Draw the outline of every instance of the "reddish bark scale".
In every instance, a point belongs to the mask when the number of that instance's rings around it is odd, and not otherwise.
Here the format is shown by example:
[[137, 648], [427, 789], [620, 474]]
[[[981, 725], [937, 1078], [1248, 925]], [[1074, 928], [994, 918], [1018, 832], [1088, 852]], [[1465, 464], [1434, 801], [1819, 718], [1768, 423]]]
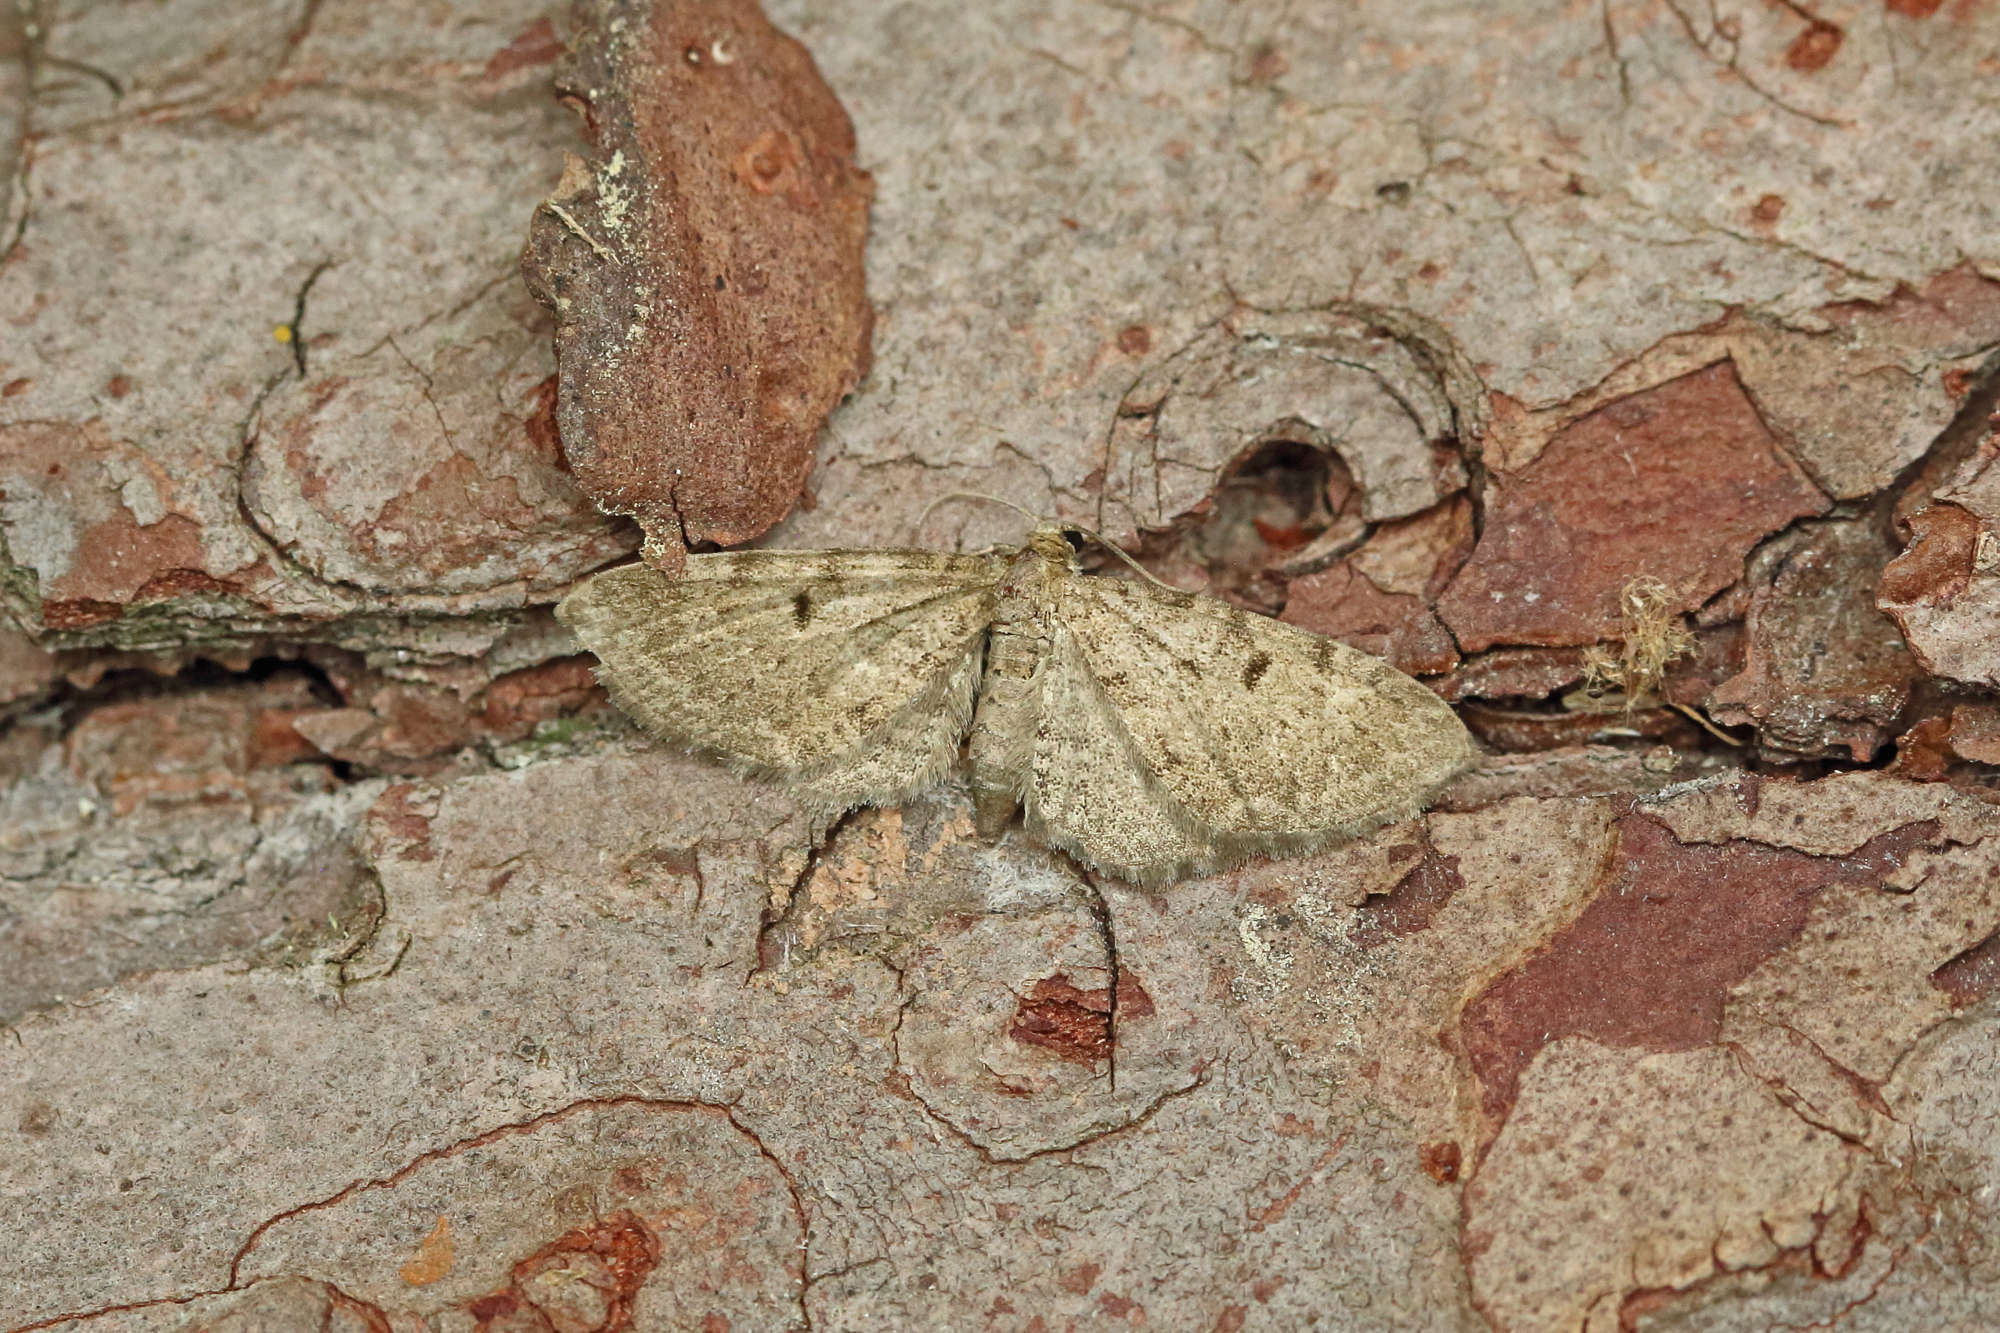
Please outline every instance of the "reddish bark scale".
[[1673, 611], [1689, 611], [1741, 576], [1744, 556], [1764, 537], [1800, 517], [1824, 511], [1829, 501], [1783, 451], [1750, 402], [1730, 364], [1724, 361], [1612, 403], [1565, 428], [1527, 467], [1491, 479], [1484, 530], [1474, 554], [1438, 602], [1437, 610], [1466, 653], [1503, 643], [1555, 646], [1593, 643], [1621, 632], [1620, 592], [1634, 577], [1656, 578], [1673, 592]]
[[[468, 1302], [463, 1309], [484, 1327], [534, 1329], [575, 1329], [582, 1333], [621, 1333], [632, 1326], [638, 1293], [662, 1256], [658, 1238], [635, 1215], [621, 1211], [569, 1232], [513, 1267], [508, 1286]], [[574, 1284], [582, 1284], [591, 1294], [574, 1309], [545, 1308]], [[595, 1320], [585, 1326], [578, 1318], [587, 1311]], [[559, 1271], [565, 1280], [551, 1281], [552, 1270]]]
[[1499, 648], [1464, 661], [1450, 674], [1432, 686], [1451, 703], [1474, 698], [1499, 699], [1541, 699], [1580, 682], [1587, 672], [1583, 651], [1573, 648]]
[[347, 702], [341, 707], [308, 709], [294, 714], [292, 726], [322, 755], [378, 772], [421, 774], [434, 772], [464, 747], [481, 742], [512, 742], [530, 735], [539, 723], [609, 704], [583, 656], [556, 659], [496, 677], [478, 696], [447, 687], [399, 682], [341, 663], [334, 664], [335, 682]]
[[590, 659], [582, 655], [557, 659], [497, 677], [486, 689], [481, 721], [487, 729], [510, 734], [532, 728], [536, 723], [571, 713], [600, 698], [603, 693], [591, 670]]
[[65, 739], [65, 759], [72, 773], [109, 797], [113, 811], [122, 815], [147, 805], [167, 807], [249, 800], [252, 788], [245, 778], [257, 769], [282, 765], [310, 755], [309, 746], [289, 728], [289, 721], [314, 703], [305, 678], [284, 674], [265, 681], [164, 696], [131, 698], [90, 708], [78, 718]]
[[1460, 718], [1480, 741], [1498, 750], [1511, 753], [1559, 750], [1639, 736], [1681, 749], [1701, 744], [1702, 732], [1678, 712], [1659, 708], [1639, 708], [1629, 713], [1617, 707], [1605, 712], [1583, 711], [1489, 704], [1475, 699], [1460, 706]]
[[518, 70], [553, 63], [561, 57], [565, 48], [550, 19], [545, 16], [537, 19], [521, 31], [510, 43], [493, 54], [482, 73], [488, 81], [498, 80]]
[[1965, 950], [1934, 970], [1931, 976], [1932, 984], [1947, 995], [1955, 1008], [1964, 1009], [2000, 990], [2000, 934], [1996, 934]]
[[[1064, 1060], [1087, 1065], [1109, 1057], [1113, 1042], [1111, 1006], [1108, 989], [1083, 990], [1075, 986], [1065, 974], [1039, 979], [1019, 1004], [1009, 1034], [1014, 1040], [1050, 1051]], [[1123, 975], [1118, 986], [1118, 1015], [1128, 1018], [1146, 1017], [1154, 1012], [1153, 1001], [1135, 977]]]
[[410, 798], [416, 789], [413, 784], [402, 783], [386, 788], [369, 814], [389, 840], [403, 844], [397, 852], [399, 860], [414, 862], [428, 862], [435, 858], [436, 852], [430, 841], [431, 819], [411, 806]]
[[1340, 640], [1385, 660], [1403, 672], [1414, 675], [1434, 674], [1449, 670], [1459, 661], [1450, 635], [1422, 600], [1414, 595], [1385, 592], [1346, 561], [1292, 581], [1282, 619]]
[[612, 0], [579, 0], [572, 60], [559, 85], [583, 114], [598, 157], [594, 172], [574, 162], [534, 221], [522, 266], [532, 290], [555, 312], [561, 384], [558, 418], [564, 451], [582, 487], [607, 511], [635, 516], [647, 534], [647, 558], [669, 572], [678, 568], [688, 542], [739, 543], [759, 535], [792, 509], [812, 466], [815, 438], [828, 413], [866, 372], [872, 319], [861, 267], [873, 181], [856, 166], [853, 127], [803, 46], [772, 27], [752, 0], [710, 0], [667, 6], [628, 6]]
[[1907, 519], [1912, 534], [1907, 548], [1884, 568], [1879, 590], [1881, 608], [1901, 621], [1901, 613], [1919, 603], [1947, 604], [1967, 585], [1973, 573], [1977, 541], [1981, 527], [1979, 519], [1964, 507], [1949, 503], [1938, 503], [1918, 511]]
[[1961, 758], [1976, 763], [2000, 765], [2000, 708], [1990, 703], [1975, 703], [1956, 706], [1952, 711], [1949, 735], [1951, 749]]
[[[181, 590], [234, 592], [236, 588], [211, 568], [198, 521], [172, 509], [173, 480], [134, 447], [113, 439], [99, 421], [79, 425], [63, 422], [24, 422], [0, 427], [0, 493], [38, 494], [71, 517], [79, 529], [70, 568], [41, 584], [42, 627], [59, 630], [79, 629], [119, 618], [125, 606], [145, 596], [170, 596]], [[158, 494], [166, 512], [143, 524], [120, 498], [124, 476], [142, 479]]]
[[1421, 931], [1464, 885], [1457, 856], [1442, 856], [1427, 847], [1420, 861], [1385, 895], [1367, 900], [1355, 911], [1356, 925], [1349, 933], [1350, 941], [1365, 951], [1392, 939]]
[[1788, 46], [1785, 59], [1789, 67], [1800, 72], [1814, 72], [1823, 68], [1835, 57], [1844, 41], [1844, 30], [1833, 24], [1816, 19]]
[[1875, 590], [1890, 552], [1871, 520], [1820, 523], [1777, 539], [1752, 565], [1753, 598], [1747, 621], [1744, 670], [1713, 690], [1709, 712], [1721, 726], [1756, 725], [1763, 743], [1798, 753], [1820, 754], [1844, 749], [1853, 760], [1866, 762], [1889, 739], [1919, 671], [1895, 623], [1875, 608]]
[[[1430, 605], [1473, 549], [1473, 509], [1463, 496], [1456, 496], [1413, 517], [1381, 524], [1359, 550], [1329, 568], [1296, 578], [1290, 583], [1282, 619], [1341, 640], [1388, 661], [1407, 674], [1424, 675], [1449, 671], [1459, 663], [1457, 647]], [[1359, 501], [1346, 468], [1334, 468], [1328, 482], [1328, 505], [1338, 513], [1351, 499]]]
[[1135, 357], [1144, 355], [1152, 349], [1153, 341], [1152, 330], [1147, 326], [1140, 323], [1123, 328], [1117, 336], [1116, 344], [1120, 352], [1126, 355]]
[[1931, 782], [1944, 779], [1949, 772], [1951, 723], [1948, 718], [1933, 716], [1918, 721], [1897, 738], [1895, 756], [1887, 771], [1913, 781]]
[[293, 721], [309, 710], [302, 708], [272, 708], [261, 710], [256, 714], [247, 750], [247, 765], [252, 768], [278, 767], [317, 756], [314, 747], [293, 728]]
[[1420, 1145], [1420, 1166], [1431, 1178], [1441, 1184], [1452, 1183], [1458, 1180], [1462, 1164], [1462, 1150], [1457, 1142], [1440, 1141]]
[[120, 619], [124, 609], [119, 603], [86, 598], [82, 599], [45, 600], [42, 605], [42, 627], [56, 631], [69, 631], [85, 629]]
[[1617, 850], [1596, 895], [1577, 918], [1515, 969], [1497, 979], [1462, 1011], [1459, 1041], [1480, 1083], [1483, 1108], [1494, 1127], [1504, 1121], [1515, 1100], [1520, 1076], [1542, 1047], [1561, 1036], [1581, 1035], [1606, 1044], [1659, 1051], [1693, 1049], [1717, 1039], [1728, 990], [1799, 936], [1814, 896], [1831, 885], [1872, 881], [1889, 871], [1911, 851], [1941, 836], [1935, 821], [1920, 821], [1878, 836], [1847, 857], [1821, 857], [1740, 839], [1713, 845], [1680, 843], [1665, 824], [1641, 813], [1619, 820]]

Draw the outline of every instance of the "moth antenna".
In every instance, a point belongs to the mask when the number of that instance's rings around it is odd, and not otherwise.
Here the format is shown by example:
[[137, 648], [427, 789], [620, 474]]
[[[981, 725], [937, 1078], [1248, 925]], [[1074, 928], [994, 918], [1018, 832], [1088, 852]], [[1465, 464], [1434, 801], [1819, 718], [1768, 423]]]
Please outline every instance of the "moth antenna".
[[1111, 542], [1098, 531], [1080, 523], [1059, 520], [1061, 528], [1083, 535], [1114, 555], [1147, 581], [1166, 591], [1183, 593], [1188, 590], [1178, 588], [1156, 577], [1120, 546]]
[[1082, 535], [1114, 555], [1145, 580], [1166, 591], [1185, 592], [1162, 581], [1147, 570], [1131, 555], [1093, 528], [1078, 522], [1051, 518], [999, 497], [976, 491], [952, 491], [934, 498], [921, 513], [915, 526], [919, 534], [934, 511], [944, 504], [954, 501], [972, 501], [994, 504], [1011, 509], [1037, 525], [1047, 524]]
[[955, 501], [970, 501], [988, 503], [1011, 509], [1037, 524], [1047, 521], [1044, 516], [1005, 499], [981, 492], [961, 490], [945, 493], [933, 499], [921, 513], [915, 524], [915, 531], [920, 534], [934, 511], [944, 504]]

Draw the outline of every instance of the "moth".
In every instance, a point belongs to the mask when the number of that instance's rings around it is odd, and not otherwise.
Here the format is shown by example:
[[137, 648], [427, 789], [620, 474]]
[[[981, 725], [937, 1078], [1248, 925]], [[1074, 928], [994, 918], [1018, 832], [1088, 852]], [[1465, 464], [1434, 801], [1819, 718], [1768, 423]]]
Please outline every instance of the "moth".
[[965, 754], [977, 828], [995, 838], [1020, 809], [1029, 834], [1103, 872], [1147, 886], [1232, 866], [1252, 856], [1306, 853], [1418, 811], [1473, 757], [1472, 739], [1450, 707], [1414, 679], [1341, 642], [1166, 585], [1085, 574], [1062, 526], [1042, 524], [1023, 547], [976, 553], [757, 550], [690, 555], [678, 580], [637, 564], [599, 573], [563, 599], [556, 615], [600, 661], [599, 677], [617, 705], [651, 732], [744, 772], [780, 779], [821, 824], [856, 805], [892, 805], [941, 783]]

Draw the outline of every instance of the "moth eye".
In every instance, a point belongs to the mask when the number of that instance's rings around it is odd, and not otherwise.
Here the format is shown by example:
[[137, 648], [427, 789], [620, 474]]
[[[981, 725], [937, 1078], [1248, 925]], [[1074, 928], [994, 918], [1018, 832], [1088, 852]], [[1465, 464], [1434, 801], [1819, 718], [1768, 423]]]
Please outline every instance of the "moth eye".
[[813, 605], [810, 594], [806, 591], [801, 590], [794, 595], [793, 602], [794, 616], [797, 624], [802, 627], [808, 623], [812, 615]]

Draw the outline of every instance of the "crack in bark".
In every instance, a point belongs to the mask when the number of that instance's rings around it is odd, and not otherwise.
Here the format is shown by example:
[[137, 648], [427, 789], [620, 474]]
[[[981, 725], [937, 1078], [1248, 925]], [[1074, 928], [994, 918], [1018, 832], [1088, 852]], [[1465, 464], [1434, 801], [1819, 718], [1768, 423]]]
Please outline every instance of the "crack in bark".
[[1617, 72], [1621, 104], [1626, 111], [1630, 111], [1633, 106], [1630, 79], [1630, 62], [1619, 53], [1618, 39], [1610, 8], [1610, 0], [1600, 0], [1600, 15], [1607, 53]]
[[813, 1287], [820, 1283], [837, 1279], [860, 1270], [878, 1265], [889, 1265], [893, 1270], [894, 1264], [890, 1258], [878, 1255], [870, 1258], [853, 1261], [819, 1273], [808, 1275], [804, 1284], [804, 1293], [809, 1293]]
[[[1759, 1070], [1749, 1053], [1737, 1040], [1723, 1039], [1715, 1044], [1728, 1052], [1743, 1075], [1770, 1091], [1774, 1099], [1789, 1112], [1811, 1127], [1833, 1136], [1880, 1159], [1881, 1154], [1870, 1146], [1864, 1137], [1844, 1130], [1811, 1113], [1816, 1109], [1808, 1097], [1791, 1086], [1780, 1072], [1765, 1073]], [[1787, 1024], [1775, 1023], [1771, 1025], [1793, 1033], [1812, 1046], [1833, 1071], [1843, 1076], [1858, 1077], [1826, 1056], [1810, 1039]]]
[[322, 275], [335, 264], [333, 260], [320, 260], [309, 272], [296, 294], [292, 319], [286, 326], [298, 376], [302, 382], [307, 376], [307, 359], [304, 330], [304, 323], [308, 299], [312, 289]]
[[1343, 1128], [1334, 1140], [1283, 1194], [1256, 1212], [1250, 1230], [1252, 1234], [1263, 1232], [1269, 1225], [1282, 1220], [1312, 1182], [1324, 1172], [1352, 1138], [1353, 1128], [1349, 1126]]
[[45, 50], [39, 52], [37, 67], [64, 70], [82, 75], [103, 84], [110, 92], [114, 103], [121, 102], [127, 93], [120, 79], [109, 72], [84, 60], [56, 55]]
[[1543, 285], [1541, 273], [1532, 253], [1521, 236], [1515, 224], [1515, 219], [1519, 214], [1510, 214], [1500, 219], [1502, 228], [1521, 255], [1529, 275], [1531, 286], [1539, 288]]
[[785, 1183], [799, 1232], [797, 1251], [797, 1304], [802, 1327], [810, 1333], [813, 1326], [807, 1299], [810, 1286], [808, 1275], [810, 1247], [810, 1222], [802, 1189], [786, 1163], [765, 1144], [760, 1136], [738, 1119], [735, 1104], [695, 1103], [716, 1106], [732, 1126], [747, 1138]]
[[[455, 458], [469, 458], [457, 445], [452, 432], [432, 394], [433, 381], [432, 376], [420, 367], [401, 347], [395, 335], [386, 335], [384, 341], [420, 383], [422, 398], [431, 409], [448, 452]], [[303, 375], [303, 356], [300, 363]]]
[[1680, 25], [1691, 46], [1706, 60], [1730, 73], [1755, 95], [1777, 109], [1819, 125], [1842, 130], [1853, 128], [1852, 122], [1826, 116], [1792, 105], [1764, 88], [1741, 68], [1741, 38], [1723, 32], [1711, 13], [1711, 37], [1727, 48], [1726, 60], [1711, 49], [1711, 41], [1698, 33], [1692, 20], [1678, 4], [1670, 0], [1666, 7]]
[[[890, 1052], [894, 1069], [888, 1084], [890, 1090], [916, 1103], [922, 1115], [977, 1155], [984, 1165], [1000, 1168], [1024, 1167], [1041, 1159], [1064, 1156], [1146, 1126], [1168, 1103], [1204, 1088], [1209, 1078], [1207, 1061], [1199, 1066], [1191, 1083], [1163, 1090], [1122, 1123], [1095, 1130], [1089, 1130], [1070, 1142], [1045, 1146], [1017, 1157], [1001, 1157], [967, 1133], [928, 1101], [905, 1072], [900, 1042], [904, 1021], [921, 992], [911, 989], [898, 1004], [896, 1021], [889, 1034]], [[1072, 1157], [1063, 1164], [1098, 1169], [1095, 1164], [1079, 1162]], [[905, 973], [891, 966], [901, 988]]]
[[109, 1305], [81, 1311], [65, 1312], [13, 1327], [6, 1333], [31, 1333], [60, 1324], [149, 1309], [165, 1305], [184, 1305], [225, 1293], [227, 1289], [208, 1291], [198, 1291], [190, 1294], [158, 1297]]
[[[247, 494], [247, 477], [251, 453], [259, 439], [260, 418], [265, 404], [295, 372], [303, 379], [303, 357], [295, 354], [294, 371], [280, 371], [268, 377], [253, 399], [237, 431], [239, 442], [232, 468], [237, 513], [254, 544], [260, 547], [280, 578], [317, 591], [334, 603], [340, 616], [352, 615], [366, 608], [375, 595], [358, 583], [323, 578], [304, 565], [262, 522]], [[300, 291], [298, 309], [302, 315], [305, 290]]]
[[[1830, 1271], [1821, 1265], [1813, 1250], [1826, 1221], [1822, 1213], [1812, 1241], [1790, 1246], [1779, 1243], [1768, 1221], [1759, 1219], [1759, 1227], [1773, 1248], [1772, 1257], [1759, 1264], [1729, 1265], [1719, 1257], [1720, 1235], [1711, 1243], [1710, 1262], [1712, 1271], [1683, 1286], [1668, 1287], [1634, 1285], [1620, 1300], [1621, 1314], [1635, 1303], [1660, 1294], [1682, 1299], [1720, 1281], [1746, 1273], [1775, 1273], [1788, 1257], [1802, 1257], [1810, 1274], [1822, 1279], [1846, 1277], [1866, 1249], [1866, 1235], [1841, 1271]], [[1915, 1239], [1889, 1244], [1884, 1267], [1864, 1292], [1822, 1319], [1803, 1324], [1770, 1324], [1769, 1328], [1805, 1333], [1810, 1330], [1837, 1328], [1849, 1314], [1874, 1300], [1912, 1252], [1921, 1252], [1943, 1265], [1923, 1246], [1935, 1229], [1934, 1215], [1926, 1212], [1924, 1226]], [[1864, 1192], [1857, 1204], [1857, 1218], [1867, 1218], [1873, 1235], [1871, 1197]], [[1620, 1328], [1628, 1327], [1621, 1319]]]
[[39, 68], [46, 59], [47, 17], [41, 6], [30, 1], [21, 5], [14, 18], [22, 38], [22, 75], [25, 86], [25, 102], [21, 109], [17, 155], [8, 182], [7, 207], [20, 209], [4, 245], [0, 247], [0, 265], [4, 265], [18, 249], [25, 236], [32, 212], [31, 176], [36, 138], [33, 127], [38, 104]]
[[24, 135], [19, 161], [9, 183], [9, 193], [18, 199], [19, 213], [4, 246], [0, 246], [0, 266], [5, 265], [17, 251], [24, 240], [32, 212], [31, 171], [33, 156], [32, 145]]
[[[225, 1287], [169, 1300], [178, 1303], [239, 1290], [245, 1285], [240, 1274], [244, 1263], [271, 1229], [290, 1219], [339, 1204], [365, 1191], [398, 1185], [425, 1166], [518, 1134], [534, 1132], [552, 1123], [581, 1112], [633, 1106], [659, 1110], [690, 1110], [717, 1114], [746, 1139], [785, 1182], [801, 1234], [796, 1268], [799, 1308], [803, 1327], [810, 1330], [811, 1322], [804, 1303], [808, 1221], [803, 1196], [791, 1172], [754, 1131], [737, 1117], [735, 1104], [628, 1094], [580, 1099], [532, 1117], [499, 1125], [455, 1142], [419, 1153], [387, 1175], [354, 1181], [333, 1194], [283, 1211], [256, 1225], [231, 1259]], [[62, 1314], [27, 1327], [36, 1328], [109, 1311]], [[161, 1303], [153, 1300], [118, 1309]]]
[[[1105, 526], [1106, 495], [1111, 485], [1119, 422], [1149, 418], [1156, 424], [1160, 408], [1173, 392], [1172, 386], [1159, 402], [1128, 408], [1133, 395], [1152, 373], [1170, 365], [1224, 324], [1242, 303], [1225, 282], [1224, 295], [1230, 303], [1223, 312], [1193, 328], [1179, 345], [1152, 364], [1140, 367], [1114, 403], [1105, 428], [1099, 480], [1095, 502], [1095, 525], [1101, 532]], [[1134, 511], [1135, 528], [1141, 527], [1132, 497], [1128, 492], [1122, 500], [1126, 507]], [[1157, 430], [1148, 430], [1148, 436], [1157, 443]], [[1156, 478], [1155, 513], [1159, 509]]]
[[[839, 814], [807, 848], [805, 862], [786, 890], [784, 907], [774, 910], [768, 902], [762, 915], [755, 945], [755, 959], [744, 980], [744, 986], [749, 986], [760, 976], [789, 967], [791, 962], [790, 939], [786, 940], [781, 958], [766, 962], [766, 943], [773, 932], [792, 923], [803, 902], [802, 891], [807, 887], [825, 855], [837, 839], [865, 807], [857, 807]], [[896, 969], [899, 986], [902, 978], [902, 970]]]
[[2000, 406], [2000, 350], [1993, 350], [1971, 375], [1968, 390], [1953, 418], [1941, 429], [1924, 452], [1900, 470], [1894, 479], [1872, 498], [1889, 537], [1899, 551], [1906, 543], [1895, 529], [1906, 506], [1912, 509], [1932, 494], [1975, 453], [1992, 428], [1992, 418]]
[[226, 1284], [217, 1288], [56, 1314], [15, 1328], [10, 1333], [28, 1333], [59, 1324], [163, 1305], [182, 1305], [243, 1290], [267, 1278], [245, 1283], [240, 1275], [243, 1263], [271, 1229], [292, 1218], [339, 1204], [364, 1191], [397, 1185], [423, 1167], [516, 1134], [532, 1132], [578, 1112], [634, 1106], [660, 1110], [693, 1110], [718, 1114], [750, 1143], [786, 1184], [801, 1238], [795, 1270], [801, 1326], [810, 1333], [812, 1323], [806, 1306], [808, 1245], [807, 1218], [803, 1196], [793, 1175], [756, 1132], [737, 1118], [735, 1104], [631, 1094], [578, 1100], [526, 1119], [503, 1124], [456, 1142], [420, 1153], [388, 1175], [355, 1181], [333, 1194], [283, 1211], [256, 1225], [232, 1258]]
[[506, 269], [478, 286], [462, 300], [451, 306], [424, 316], [406, 327], [387, 333], [354, 356], [354, 360], [365, 360], [378, 352], [395, 338], [412, 336], [425, 330], [435, 323], [456, 318], [469, 310], [502, 285], [518, 279], [518, 264], [510, 264]]
[[288, 69], [299, 48], [311, 33], [316, 23], [324, 0], [305, 0], [298, 19], [286, 34], [283, 49], [271, 76], [274, 81]]
[[1027, 452], [1009, 440], [1001, 439], [995, 443], [993, 451], [996, 455], [1004, 452], [1014, 457], [1040, 473], [1042, 477], [1044, 490], [1050, 495], [1050, 513], [1054, 514], [1054, 501], [1059, 492], [1053, 468], [1047, 463]]
[[1088, 872], [1078, 875], [1089, 897], [1088, 906], [1098, 931], [1105, 954], [1108, 978], [1106, 1028], [1107, 1083], [1110, 1092], [1116, 1093], [1118, 1038], [1117, 1023], [1122, 970], [1115, 928], [1109, 904], [1094, 876]]
[[1239, 53], [1238, 49], [1218, 41], [1196, 24], [1162, 13], [1157, 13], [1125, 0], [1094, 0], [1101, 7], [1124, 15], [1136, 21], [1156, 24], [1180, 32], [1194, 40], [1198, 47], [1210, 53], [1225, 56], [1234, 59]]

